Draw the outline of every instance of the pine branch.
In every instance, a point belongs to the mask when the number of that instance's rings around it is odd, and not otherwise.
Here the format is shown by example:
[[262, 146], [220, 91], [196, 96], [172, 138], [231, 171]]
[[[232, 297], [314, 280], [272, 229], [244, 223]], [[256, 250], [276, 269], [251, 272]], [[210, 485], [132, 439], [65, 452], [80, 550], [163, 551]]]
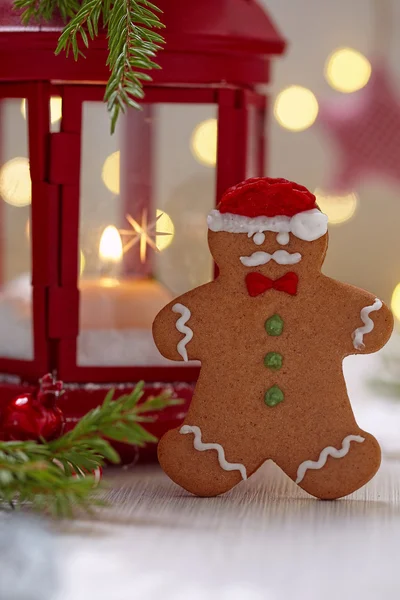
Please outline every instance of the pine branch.
[[0, 503], [11, 503], [19, 505], [27, 502], [37, 509], [44, 510], [59, 516], [71, 516], [76, 505], [89, 511], [91, 505], [99, 503], [93, 496], [94, 478], [88, 475], [76, 479], [76, 474], [91, 473], [109, 461], [117, 464], [120, 459], [108, 440], [118, 441], [139, 446], [158, 441], [138, 423], [145, 421], [153, 421], [154, 417], [145, 413], [161, 410], [165, 407], [182, 403], [180, 399], [173, 398], [167, 392], [155, 397], [151, 397], [140, 403], [143, 393], [144, 382], [140, 382], [131, 393], [113, 400], [114, 390], [108, 393], [102, 405], [88, 412], [71, 431], [54, 441], [40, 444], [33, 441], [21, 442], [0, 442]]
[[33, 21], [39, 22], [42, 21], [50, 21], [56, 12], [58, 12], [65, 23], [68, 18], [72, 18], [76, 14], [80, 7], [80, 2], [77, 0], [14, 0], [14, 8], [17, 10], [22, 11], [21, 18], [22, 23], [26, 25]]
[[128, 106], [139, 109], [141, 105], [136, 101], [144, 98], [143, 82], [151, 80], [150, 74], [142, 72], [160, 68], [155, 61], [157, 53], [165, 42], [163, 36], [153, 31], [164, 27], [158, 15], [161, 11], [156, 5], [146, 0], [69, 0], [14, 0], [14, 7], [22, 12], [21, 20], [26, 25], [33, 21], [50, 21], [55, 13], [59, 13], [66, 24], [59, 38], [55, 54], [65, 51], [67, 57], [71, 51], [75, 60], [85, 56], [81, 49], [82, 44], [88, 49], [90, 41], [99, 36], [99, 27], [103, 26], [107, 32], [108, 52], [107, 65], [110, 70], [110, 77], [107, 84], [104, 99], [111, 117], [111, 133], [114, 133], [118, 117]]
[[103, 26], [107, 30], [108, 50], [107, 66], [110, 70], [110, 77], [107, 85], [104, 99], [111, 117], [111, 133], [115, 131], [116, 123], [120, 112], [125, 112], [127, 107], [140, 108], [138, 101], [144, 97], [143, 82], [151, 81], [150, 74], [143, 72], [159, 67], [154, 59], [164, 43], [164, 38], [153, 30], [165, 27], [157, 16], [161, 11], [157, 6], [146, 0], [71, 0], [14, 0], [14, 7], [22, 12], [21, 19], [24, 24], [28, 24], [32, 21], [49, 21], [57, 11], [66, 23], [58, 41], [56, 55], [65, 50], [67, 57], [71, 51], [75, 60], [84, 56], [80, 46], [89, 47], [89, 42], [99, 36], [99, 27]]
[[151, 29], [164, 27], [156, 13], [161, 11], [154, 5], [146, 0], [114, 0], [113, 7], [105, 22], [107, 26], [109, 55], [107, 61], [111, 74], [106, 88], [105, 97], [108, 109], [111, 114], [111, 129], [113, 133], [120, 111], [124, 112], [127, 106], [141, 108], [135, 98], [140, 99], [144, 98], [143, 81], [150, 81], [152, 77], [141, 71], [159, 68], [153, 60], [165, 39]]

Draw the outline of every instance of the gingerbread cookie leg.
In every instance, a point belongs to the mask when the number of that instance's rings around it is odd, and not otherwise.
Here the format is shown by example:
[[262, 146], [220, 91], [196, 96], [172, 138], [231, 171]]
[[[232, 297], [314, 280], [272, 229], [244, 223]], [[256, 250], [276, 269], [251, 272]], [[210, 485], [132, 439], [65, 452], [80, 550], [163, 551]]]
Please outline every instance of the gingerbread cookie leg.
[[375, 474], [380, 466], [381, 452], [377, 440], [370, 434], [363, 431], [356, 427], [352, 433], [346, 435], [333, 431], [326, 438], [328, 443], [322, 447], [316, 447], [305, 456], [294, 456], [290, 459], [287, 457], [278, 461], [279, 466], [302, 488], [310, 494], [321, 499], [337, 499], [352, 493], [367, 483]]
[[207, 428], [196, 425], [190, 425], [186, 423], [179, 428], [169, 431], [161, 440], [158, 447], [158, 455], [161, 466], [173, 481], [188, 491], [199, 496], [215, 496], [228, 491], [242, 481], [247, 479], [265, 460], [261, 457], [255, 457], [252, 461], [246, 460], [246, 465], [241, 456], [239, 439], [237, 444], [232, 440], [232, 446], [228, 449], [207, 434]]

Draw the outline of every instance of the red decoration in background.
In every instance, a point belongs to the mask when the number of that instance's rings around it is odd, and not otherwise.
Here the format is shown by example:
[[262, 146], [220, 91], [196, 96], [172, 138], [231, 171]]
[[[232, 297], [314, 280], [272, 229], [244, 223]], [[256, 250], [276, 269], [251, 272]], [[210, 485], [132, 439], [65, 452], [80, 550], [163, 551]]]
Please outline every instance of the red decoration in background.
[[337, 148], [337, 167], [324, 187], [327, 192], [347, 192], [357, 189], [361, 181], [377, 177], [390, 179], [398, 184], [400, 183], [400, 102], [387, 67], [383, 63], [374, 66], [370, 80], [365, 88], [334, 102], [322, 104], [318, 120], [333, 140]]
[[65, 420], [62, 412], [56, 404], [58, 398], [63, 392], [63, 381], [56, 381], [51, 374], [47, 374], [40, 381], [40, 387], [36, 392], [19, 395], [10, 401], [3, 410], [0, 417], [0, 437], [6, 441], [40, 440], [42, 438], [49, 442], [62, 434]]
[[312, 209], [317, 207], [315, 196], [305, 187], [282, 178], [257, 177], [249, 179], [228, 189], [223, 195], [218, 207], [220, 213], [231, 213], [249, 217], [265, 216], [270, 217], [279, 215], [292, 216], [300, 212]]
[[285, 292], [291, 295], [296, 295], [297, 292], [298, 278], [297, 274], [293, 272], [288, 272], [283, 276], [275, 280], [269, 278], [258, 272], [252, 272], [246, 275], [246, 284], [249, 295], [253, 297], [257, 296], [271, 289], [276, 289], [274, 290]]

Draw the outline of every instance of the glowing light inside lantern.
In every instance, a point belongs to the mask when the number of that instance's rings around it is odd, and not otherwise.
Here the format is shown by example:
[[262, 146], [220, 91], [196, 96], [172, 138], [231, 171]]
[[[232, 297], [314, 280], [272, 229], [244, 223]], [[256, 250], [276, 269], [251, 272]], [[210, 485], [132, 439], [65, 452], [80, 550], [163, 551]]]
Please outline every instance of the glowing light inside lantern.
[[30, 219], [28, 219], [26, 223], [25, 229], [25, 233], [28, 243], [30, 240], [30, 229], [31, 231]]
[[175, 229], [172, 221], [168, 214], [161, 210], [157, 209], [156, 214], [156, 218], [153, 222], [148, 223], [147, 209], [143, 209], [140, 223], [128, 214], [126, 218], [132, 229], [128, 230], [123, 229], [119, 230], [119, 233], [130, 238], [123, 247], [123, 252], [126, 253], [135, 245], [139, 242], [139, 253], [141, 262], [145, 263], [147, 252], [147, 245], [157, 252], [163, 250], [170, 245], [174, 236]]
[[[51, 123], [53, 124], [57, 122], [61, 119], [62, 115], [62, 98], [59, 96], [52, 96], [50, 99], [50, 115]], [[26, 119], [26, 99], [22, 99], [21, 104], [21, 108], [20, 108], [22, 116]]]
[[105, 186], [114, 194], [118, 195], [120, 192], [120, 152], [116, 151], [108, 156], [104, 162], [102, 170], [102, 179]]
[[155, 239], [156, 245], [159, 251], [166, 249], [172, 243], [174, 236], [175, 232], [175, 228], [172, 220], [170, 216], [165, 212], [157, 208], [156, 213], [157, 220], [156, 221], [156, 234]]
[[117, 263], [121, 261], [123, 254], [123, 249], [121, 237], [116, 227], [109, 224], [104, 230], [101, 237], [99, 247], [99, 256], [103, 261], [108, 262]]
[[0, 196], [9, 204], [13, 206], [20, 207], [31, 204], [31, 182], [29, 166], [29, 160], [25, 157], [16, 157], [4, 163], [0, 170]]
[[391, 302], [391, 308], [394, 315], [399, 321], [400, 319], [400, 283], [398, 283], [395, 288], [392, 295]]
[[319, 189], [315, 189], [314, 194], [316, 195], [317, 203], [323, 213], [327, 214], [329, 221], [329, 223], [334, 225], [342, 223], [351, 219], [356, 211], [358, 203], [358, 198], [357, 194], [353, 192], [343, 195], [337, 195], [333, 196], [325, 193]]
[[198, 162], [207, 166], [215, 166], [217, 157], [217, 119], [211, 118], [199, 123], [195, 128], [192, 134], [191, 141], [191, 149], [194, 156]]
[[302, 131], [310, 127], [315, 121], [317, 117], [319, 108], [317, 100], [312, 91], [302, 86], [292, 85], [282, 90], [275, 99], [274, 110], [274, 115], [279, 124], [284, 128], [293, 131]]
[[370, 78], [372, 69], [371, 64], [363, 54], [352, 48], [343, 47], [336, 50], [327, 58], [324, 71], [326, 80], [335, 89], [344, 93], [350, 93], [358, 90], [364, 87], [368, 82]]

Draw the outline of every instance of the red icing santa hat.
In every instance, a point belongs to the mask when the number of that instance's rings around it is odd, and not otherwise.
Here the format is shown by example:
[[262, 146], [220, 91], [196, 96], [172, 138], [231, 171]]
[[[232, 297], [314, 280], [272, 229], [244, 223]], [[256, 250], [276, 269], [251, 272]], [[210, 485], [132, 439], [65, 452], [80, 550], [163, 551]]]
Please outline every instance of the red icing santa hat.
[[327, 216], [320, 212], [316, 203], [315, 196], [303, 186], [281, 178], [266, 178], [249, 179], [227, 190], [224, 194], [217, 208], [211, 211], [207, 219], [209, 228], [213, 231], [225, 231], [235, 233], [247, 233], [249, 237], [254, 234], [266, 231], [272, 231], [282, 235], [287, 244], [289, 232], [302, 240], [312, 241], [324, 235], [327, 230]]

